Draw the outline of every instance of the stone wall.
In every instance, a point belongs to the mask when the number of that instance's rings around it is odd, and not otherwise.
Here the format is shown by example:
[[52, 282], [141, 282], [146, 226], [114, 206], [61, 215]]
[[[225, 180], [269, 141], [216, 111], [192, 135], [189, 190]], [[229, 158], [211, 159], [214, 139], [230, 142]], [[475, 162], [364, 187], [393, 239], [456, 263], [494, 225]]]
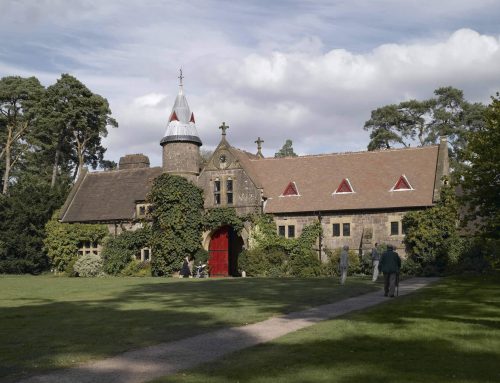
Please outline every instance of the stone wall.
[[200, 171], [200, 158], [199, 147], [197, 144], [188, 142], [170, 142], [163, 145], [163, 168], [164, 172], [177, 175], [181, 175], [193, 182], [195, 182], [196, 178]]
[[[332, 213], [322, 213], [320, 217], [323, 229], [322, 248], [335, 249], [347, 245], [352, 249], [363, 253], [370, 251], [376, 242], [394, 245], [400, 255], [405, 257], [406, 253], [403, 243], [404, 236], [401, 222], [404, 215], [408, 210], [397, 210], [393, 211], [373, 212], [366, 211], [362, 212]], [[279, 226], [285, 226], [285, 236], [288, 236], [288, 226], [295, 225], [295, 237], [300, 236], [303, 227], [319, 220], [318, 215], [306, 214], [300, 215], [275, 215], [274, 218], [278, 229]], [[398, 234], [391, 234], [391, 222], [397, 222], [398, 228]], [[340, 236], [334, 236], [333, 229], [333, 224], [339, 224]], [[343, 224], [349, 224], [350, 232], [348, 236], [343, 234]], [[324, 253], [322, 257], [324, 260]]]
[[[208, 170], [203, 172], [198, 179], [198, 186], [204, 190], [204, 196], [205, 200], [204, 205], [205, 209], [219, 207], [234, 207], [238, 215], [243, 215], [261, 211], [261, 193], [242, 168], [235, 168], [234, 169], [216, 170]], [[221, 196], [221, 204], [216, 206], [214, 195], [214, 181], [220, 180], [221, 188], [220, 194]], [[227, 182], [230, 178], [233, 182], [233, 204], [227, 204]]]

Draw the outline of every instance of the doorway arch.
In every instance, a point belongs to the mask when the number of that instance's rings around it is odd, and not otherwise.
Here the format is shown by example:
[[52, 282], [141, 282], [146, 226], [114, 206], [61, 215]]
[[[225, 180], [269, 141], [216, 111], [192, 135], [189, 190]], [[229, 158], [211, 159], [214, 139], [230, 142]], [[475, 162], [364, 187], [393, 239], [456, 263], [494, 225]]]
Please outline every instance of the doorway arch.
[[209, 248], [209, 257], [208, 262], [209, 266], [210, 276], [216, 277], [239, 276], [238, 267], [238, 256], [241, 252], [243, 248], [243, 240], [235, 231], [231, 226], [222, 226], [213, 232], [210, 237]]

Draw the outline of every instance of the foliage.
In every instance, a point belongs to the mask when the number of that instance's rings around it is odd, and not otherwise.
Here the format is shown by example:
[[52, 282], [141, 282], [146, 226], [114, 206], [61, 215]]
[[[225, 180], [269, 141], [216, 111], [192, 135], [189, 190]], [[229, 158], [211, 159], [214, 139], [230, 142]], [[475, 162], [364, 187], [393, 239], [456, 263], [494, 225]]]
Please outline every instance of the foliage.
[[287, 259], [287, 255], [281, 248], [268, 249], [257, 248], [250, 250], [244, 250], [240, 255], [238, 259], [238, 265], [240, 269], [245, 271], [248, 276], [282, 277], [288, 275]]
[[133, 231], [124, 231], [118, 235], [113, 237], [108, 237], [104, 244], [102, 255], [104, 266], [104, 270], [107, 274], [116, 275], [126, 268], [129, 263], [133, 261], [142, 248], [150, 246], [151, 240], [151, 230], [148, 225], [146, 227]]
[[236, 214], [236, 210], [232, 207], [221, 207], [212, 209], [206, 211], [203, 217], [203, 225], [205, 230], [214, 230], [222, 226], [228, 225], [232, 227], [237, 233], [243, 229], [244, 225], [243, 220]]
[[73, 267], [75, 272], [81, 277], [95, 277], [101, 275], [103, 271], [103, 263], [102, 259], [99, 255], [93, 254], [85, 254], [78, 258]]
[[151, 276], [151, 263], [149, 262], [142, 262], [135, 259], [132, 259], [121, 272], [121, 275], [125, 276], [142, 277]]
[[55, 270], [60, 271], [67, 271], [70, 275], [72, 271], [70, 267], [73, 262], [77, 258], [79, 245], [83, 242], [101, 242], [109, 233], [106, 225], [96, 224], [76, 224], [62, 223], [58, 221], [59, 212], [53, 214], [51, 220], [45, 225], [46, 235], [44, 242], [44, 246]]
[[[331, 249], [325, 248], [324, 250], [327, 257], [327, 261], [322, 267], [324, 275], [335, 276], [339, 276], [339, 271], [340, 255], [343, 248]], [[357, 253], [353, 250], [349, 250], [348, 253], [349, 261], [348, 274], [361, 274], [361, 262], [359, 257]]]
[[385, 106], [376, 109], [371, 112], [371, 118], [365, 122], [364, 129], [370, 131], [370, 142], [367, 150], [388, 149], [396, 145], [408, 146], [415, 140], [419, 146], [423, 146], [437, 143], [440, 136], [447, 136], [452, 148], [451, 153], [452, 167], [457, 168], [464, 160], [460, 157], [461, 149], [465, 146], [467, 133], [481, 128], [485, 124], [483, 115], [484, 105], [477, 103], [472, 104], [465, 100], [462, 90], [451, 87], [441, 87], [434, 91], [435, 97], [422, 101], [412, 100]]
[[461, 185], [463, 189], [464, 196], [461, 202], [468, 211], [468, 216], [466, 222], [472, 222], [485, 238], [500, 239], [500, 200], [499, 196], [500, 190], [500, 94], [497, 93], [496, 98], [492, 96], [492, 102], [488, 107], [485, 113], [486, 124], [471, 132], [467, 136], [468, 145], [464, 151], [464, 157], [466, 164], [463, 169]]
[[250, 241], [251, 245], [251, 249], [244, 252], [239, 259], [239, 266], [241, 270], [245, 270], [248, 275], [261, 276], [299, 276], [304, 277], [319, 276], [321, 273], [321, 264], [316, 254], [312, 248], [321, 233], [321, 226], [319, 222], [315, 222], [310, 225], [304, 227], [299, 238], [288, 239], [277, 235], [276, 226], [272, 217], [268, 215], [260, 215], [252, 217], [254, 227], [252, 231]]
[[182, 177], [173, 175], [164, 174], [155, 179], [150, 193], [147, 198], [148, 202], [152, 204], [152, 271], [154, 276], [162, 276], [171, 274], [180, 269], [184, 257], [195, 254], [200, 247], [203, 224], [202, 214], [203, 208], [203, 191]]
[[14, 165], [22, 163], [26, 155], [31, 149], [30, 144], [34, 129], [33, 125], [36, 115], [32, 112], [44, 92], [44, 88], [35, 77], [25, 78], [17, 76], [11, 76], [0, 79], [0, 161], [2, 161], [0, 169], [3, 173], [2, 178], [2, 194], [7, 194], [10, 183], [11, 173]]
[[111, 112], [107, 100], [99, 95], [95, 94], [76, 78], [68, 74], [62, 74], [55, 84], [48, 87], [46, 93], [39, 107], [38, 113], [40, 117], [38, 123], [44, 133], [39, 137], [45, 152], [52, 160], [53, 168], [52, 182], [54, 182], [57, 171], [73, 169], [73, 177], [80, 173], [86, 163], [95, 169], [100, 164], [109, 165], [102, 160], [106, 149], [102, 146], [101, 139], [107, 135], [107, 126], [118, 127], [117, 123], [111, 116]]
[[410, 212], [405, 215], [402, 222], [406, 232], [404, 241], [410, 258], [420, 266], [425, 274], [429, 274], [442, 273], [447, 267], [452, 265], [457, 262], [460, 251], [460, 241], [457, 228], [458, 216], [457, 203], [453, 188], [449, 186], [444, 186], [441, 191], [441, 196], [439, 202], [433, 207], [427, 210]]
[[43, 239], [45, 235], [45, 225], [55, 210], [62, 202], [66, 193], [66, 187], [59, 187], [51, 189], [49, 185], [36, 177], [23, 175], [11, 189], [8, 196], [0, 195], [0, 273], [30, 273], [37, 274], [47, 269], [49, 265], [49, 260], [43, 248]]
[[297, 155], [295, 152], [294, 153], [292, 140], [288, 139], [287, 139], [285, 143], [280, 150], [276, 153], [275, 154], [275, 158], [292, 157], [297, 157]]

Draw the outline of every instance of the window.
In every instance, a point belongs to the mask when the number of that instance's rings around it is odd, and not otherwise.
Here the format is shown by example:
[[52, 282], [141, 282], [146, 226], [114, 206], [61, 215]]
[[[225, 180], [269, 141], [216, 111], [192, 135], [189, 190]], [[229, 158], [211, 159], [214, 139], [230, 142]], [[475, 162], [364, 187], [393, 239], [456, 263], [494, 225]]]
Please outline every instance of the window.
[[221, 184], [219, 179], [216, 179], [214, 182], [214, 201], [215, 205], [220, 205], [221, 203], [220, 193], [221, 191]]
[[151, 255], [151, 249], [149, 248], [142, 248], [139, 254], [138, 252], [135, 257], [137, 261], [148, 262], [150, 261]]
[[413, 190], [412, 186], [410, 184], [406, 176], [404, 174], [400, 176], [400, 177], [396, 183], [390, 191], [404, 191]]
[[397, 221], [393, 221], [390, 223], [391, 227], [391, 231], [390, 235], [399, 235], [399, 222]]
[[340, 235], [340, 225], [339, 223], [334, 223], [332, 226], [332, 230], [334, 238], [335, 237], [339, 237]]
[[343, 236], [346, 237], [350, 236], [350, 223], [343, 223]]
[[233, 203], [233, 180], [230, 178], [228, 178], [226, 182], [226, 187], [227, 203], [228, 205], [232, 205]]
[[288, 238], [294, 238], [295, 236], [295, 226], [293, 225], [289, 225], [288, 228]]
[[295, 183], [296, 182], [290, 182], [285, 189], [282, 194], [282, 196], [297, 196], [299, 195], [297, 187]]
[[348, 178], [344, 178], [346, 179], [343, 179], [336, 190], [333, 194], [337, 194], [354, 193], [352, 186]]
[[143, 218], [150, 214], [151, 212], [151, 206], [150, 204], [142, 203], [138, 203], [136, 206], [136, 214], [137, 218]]
[[285, 227], [284, 225], [280, 225], [278, 228], [278, 232], [279, 236], [285, 237]]
[[78, 254], [79, 256], [91, 254], [100, 255], [100, 249], [101, 251], [100, 245], [96, 242], [85, 241], [80, 243], [79, 246]]

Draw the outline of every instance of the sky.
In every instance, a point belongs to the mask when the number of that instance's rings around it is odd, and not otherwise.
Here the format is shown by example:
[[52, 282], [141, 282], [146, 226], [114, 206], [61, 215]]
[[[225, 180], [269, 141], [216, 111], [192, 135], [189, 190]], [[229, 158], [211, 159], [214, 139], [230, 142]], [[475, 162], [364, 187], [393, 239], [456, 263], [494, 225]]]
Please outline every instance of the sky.
[[490, 97], [500, 90], [500, 0], [305, 0], [299, 1], [171, 0], [0, 0], [0, 77], [12, 75], [35, 76], [46, 86], [53, 85], [63, 72], [75, 76], [94, 92], [106, 98], [120, 127], [111, 129], [103, 144], [108, 148], [106, 158], [117, 162], [124, 154], [141, 153], [148, 155], [153, 166], [161, 165], [161, 141], [178, 89], [179, 67], [184, 71], [184, 90], [205, 149], [214, 149], [220, 141], [220, 126], [223, 121], [228, 125], [227, 138], [232, 145], [256, 153], [255, 139], [262, 137], [264, 156], [271, 156], [290, 138], [297, 154], [314, 154], [366, 150], [370, 134], [362, 129], [372, 110], [385, 105], [412, 99], [428, 99], [440, 86], [452, 86], [463, 90], [467, 101], [489, 103]]

